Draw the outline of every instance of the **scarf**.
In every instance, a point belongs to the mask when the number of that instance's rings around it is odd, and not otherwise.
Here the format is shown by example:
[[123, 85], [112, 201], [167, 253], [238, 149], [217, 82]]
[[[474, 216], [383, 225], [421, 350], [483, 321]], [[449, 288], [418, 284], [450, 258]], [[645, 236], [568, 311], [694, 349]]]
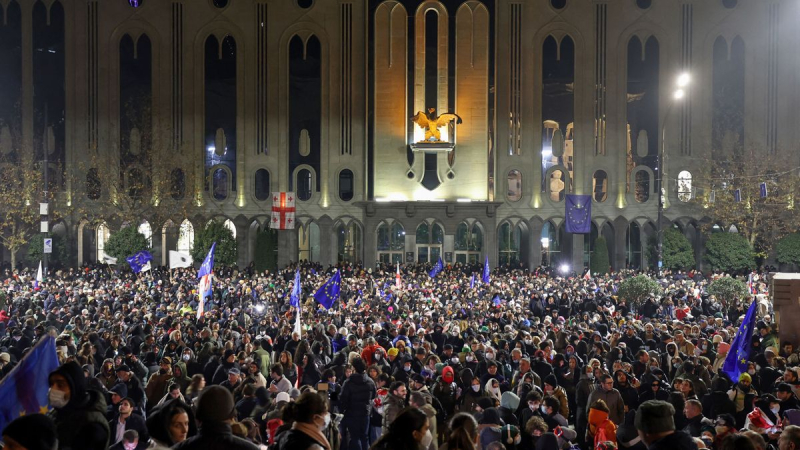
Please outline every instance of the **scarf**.
[[326, 450], [331, 450], [331, 446], [327, 439], [318, 428], [317, 425], [300, 422], [295, 422], [292, 427], [294, 429], [304, 433], [313, 439], [321, 446]]

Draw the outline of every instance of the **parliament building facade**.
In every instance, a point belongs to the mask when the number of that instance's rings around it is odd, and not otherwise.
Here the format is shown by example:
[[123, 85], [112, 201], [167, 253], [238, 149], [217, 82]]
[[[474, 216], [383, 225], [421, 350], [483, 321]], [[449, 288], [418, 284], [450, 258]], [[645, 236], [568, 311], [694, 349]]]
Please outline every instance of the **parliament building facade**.
[[[677, 227], [690, 241], [701, 264], [708, 219], [695, 199], [709, 193], [695, 179], [724, 147], [745, 146], [785, 153], [788, 167], [800, 166], [800, 1], [789, 0], [0, 0], [0, 152], [5, 156], [29, 147], [52, 168], [66, 168], [57, 194], [82, 207], [51, 224], [52, 232], [66, 240], [73, 265], [102, 260], [105, 239], [122, 225], [91, 213], [102, 172], [111, 171], [126, 180], [159, 165], [161, 154], [177, 155], [203, 177], [185, 189], [196, 200], [193, 214], [158, 224], [143, 216], [139, 228], [151, 238], [155, 262], [167, 263], [169, 250], [189, 250], [193, 234], [212, 219], [224, 221], [236, 233], [240, 267], [254, 260], [256, 234], [271, 222], [272, 192], [293, 192], [296, 198], [296, 227], [278, 232], [278, 262], [298, 260], [385, 262], [476, 262], [569, 265], [577, 271], [589, 263], [599, 236], [605, 237], [613, 269], [647, 266], [647, 245], [656, 231], [659, 179], [663, 175], [664, 227]], [[565, 199], [568, 194], [591, 195], [591, 233], [572, 234], [565, 232]], [[460, 118], [442, 124], [440, 143], [423, 142], [425, 130], [410, 119], [420, 111], [429, 119], [452, 112]], [[87, 168], [98, 154], [107, 158], [111, 166]]]

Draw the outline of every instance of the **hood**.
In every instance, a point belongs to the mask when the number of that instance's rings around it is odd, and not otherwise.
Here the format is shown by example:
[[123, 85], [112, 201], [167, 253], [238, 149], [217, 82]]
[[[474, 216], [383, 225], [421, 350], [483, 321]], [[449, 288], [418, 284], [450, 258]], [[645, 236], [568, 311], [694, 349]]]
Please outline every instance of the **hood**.
[[593, 408], [590, 408], [588, 418], [588, 422], [593, 425], [596, 426], [608, 419], [610, 413]]
[[480, 424], [501, 425], [501, 427], [504, 423], [501, 418], [499, 412], [497, 408], [492, 407], [487, 409], [483, 411], [483, 416], [480, 421]]
[[460, 379], [464, 386], [470, 386], [474, 377], [472, 370], [468, 368], [466, 368], [461, 371], [459, 375]]
[[[174, 366], [179, 368], [181, 370], [181, 374], [180, 378], [181, 380], [190, 379], [187, 375], [187, 368], [183, 360], [180, 360], [180, 361], [174, 364]], [[174, 371], [173, 369], [173, 373], [174, 375]]]
[[455, 376], [453, 368], [450, 366], [445, 366], [442, 370], [442, 380], [446, 383], [453, 383], [455, 380]]
[[367, 384], [366, 380], [367, 376], [366, 374], [352, 373], [347, 379], [347, 383], [352, 383], [356, 385], [362, 386]]
[[188, 438], [197, 434], [197, 429], [192, 408], [179, 399], [171, 399], [152, 411], [146, 421], [146, 425], [151, 437], [162, 443], [169, 445], [175, 444], [171, 440], [168, 430], [169, 422], [172, 416], [181, 410], [187, 413], [189, 420], [189, 425]]
[[558, 438], [556, 437], [554, 433], [549, 432], [544, 434], [536, 441], [535, 450], [546, 450], [555, 449], [559, 448]]
[[508, 409], [512, 411], [516, 411], [519, 406], [520, 402], [520, 398], [512, 392], [508, 391], [502, 394], [501, 399], [501, 406]]
[[54, 374], [58, 374], [64, 377], [70, 387], [70, 399], [67, 406], [74, 406], [75, 404], [83, 399], [86, 392], [87, 384], [83, 369], [75, 361], [71, 361], [64, 364], [51, 373], [50, 376], [51, 378]]

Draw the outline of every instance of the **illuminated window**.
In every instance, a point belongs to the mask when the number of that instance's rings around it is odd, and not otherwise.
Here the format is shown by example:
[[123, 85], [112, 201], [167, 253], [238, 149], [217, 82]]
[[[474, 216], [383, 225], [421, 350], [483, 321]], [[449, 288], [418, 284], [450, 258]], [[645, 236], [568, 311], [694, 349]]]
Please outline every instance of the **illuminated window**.
[[692, 196], [692, 174], [688, 171], [681, 171], [678, 176], [678, 196], [679, 200], [683, 202], [687, 202], [691, 200]]

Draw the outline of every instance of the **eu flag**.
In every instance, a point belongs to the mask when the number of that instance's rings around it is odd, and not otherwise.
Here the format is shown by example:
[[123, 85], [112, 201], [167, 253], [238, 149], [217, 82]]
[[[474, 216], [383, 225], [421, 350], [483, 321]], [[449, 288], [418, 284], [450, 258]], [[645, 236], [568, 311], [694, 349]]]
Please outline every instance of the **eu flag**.
[[470, 289], [474, 289], [475, 283], [475, 274], [473, 273], [470, 280]]
[[300, 301], [301, 289], [300, 284], [301, 286], [301, 281], [299, 269], [298, 269], [295, 276], [294, 283], [290, 298], [290, 305], [293, 307], [299, 307]]
[[565, 202], [565, 229], [567, 233], [580, 234], [588, 234], [591, 230], [591, 210], [592, 200], [590, 195], [581, 195], [567, 194]]
[[734, 383], [738, 381], [740, 374], [747, 371], [747, 363], [749, 356], [751, 345], [751, 335], [752, 337], [756, 318], [756, 301], [754, 300], [751, 304], [740, 327], [736, 334], [730, 349], [725, 360], [722, 368], [723, 372], [727, 374]]
[[483, 283], [488, 284], [490, 283], [490, 270], [488, 258], [488, 255], [486, 255], [485, 262], [482, 275], [482, 279]]
[[0, 382], [0, 430], [4, 430], [11, 421], [24, 414], [46, 413], [48, 409], [49, 374], [58, 368], [59, 364], [56, 352], [54, 337], [48, 335], [43, 338], [37, 344]]
[[142, 271], [146, 271], [150, 269], [150, 261], [152, 260], [152, 256], [147, 250], [143, 250], [138, 252], [132, 256], [126, 258], [126, 259], [134, 273], [139, 273]]
[[440, 256], [437, 262], [434, 266], [432, 270], [429, 274], [431, 278], [435, 278], [443, 269], [444, 265], [442, 260]]
[[334, 276], [330, 278], [327, 282], [320, 287], [314, 295], [315, 300], [327, 309], [330, 309], [338, 298], [340, 293], [341, 277], [340, 272], [337, 271]]
[[497, 296], [496, 294], [492, 301], [494, 306], [499, 306], [502, 302], [498, 294]]

